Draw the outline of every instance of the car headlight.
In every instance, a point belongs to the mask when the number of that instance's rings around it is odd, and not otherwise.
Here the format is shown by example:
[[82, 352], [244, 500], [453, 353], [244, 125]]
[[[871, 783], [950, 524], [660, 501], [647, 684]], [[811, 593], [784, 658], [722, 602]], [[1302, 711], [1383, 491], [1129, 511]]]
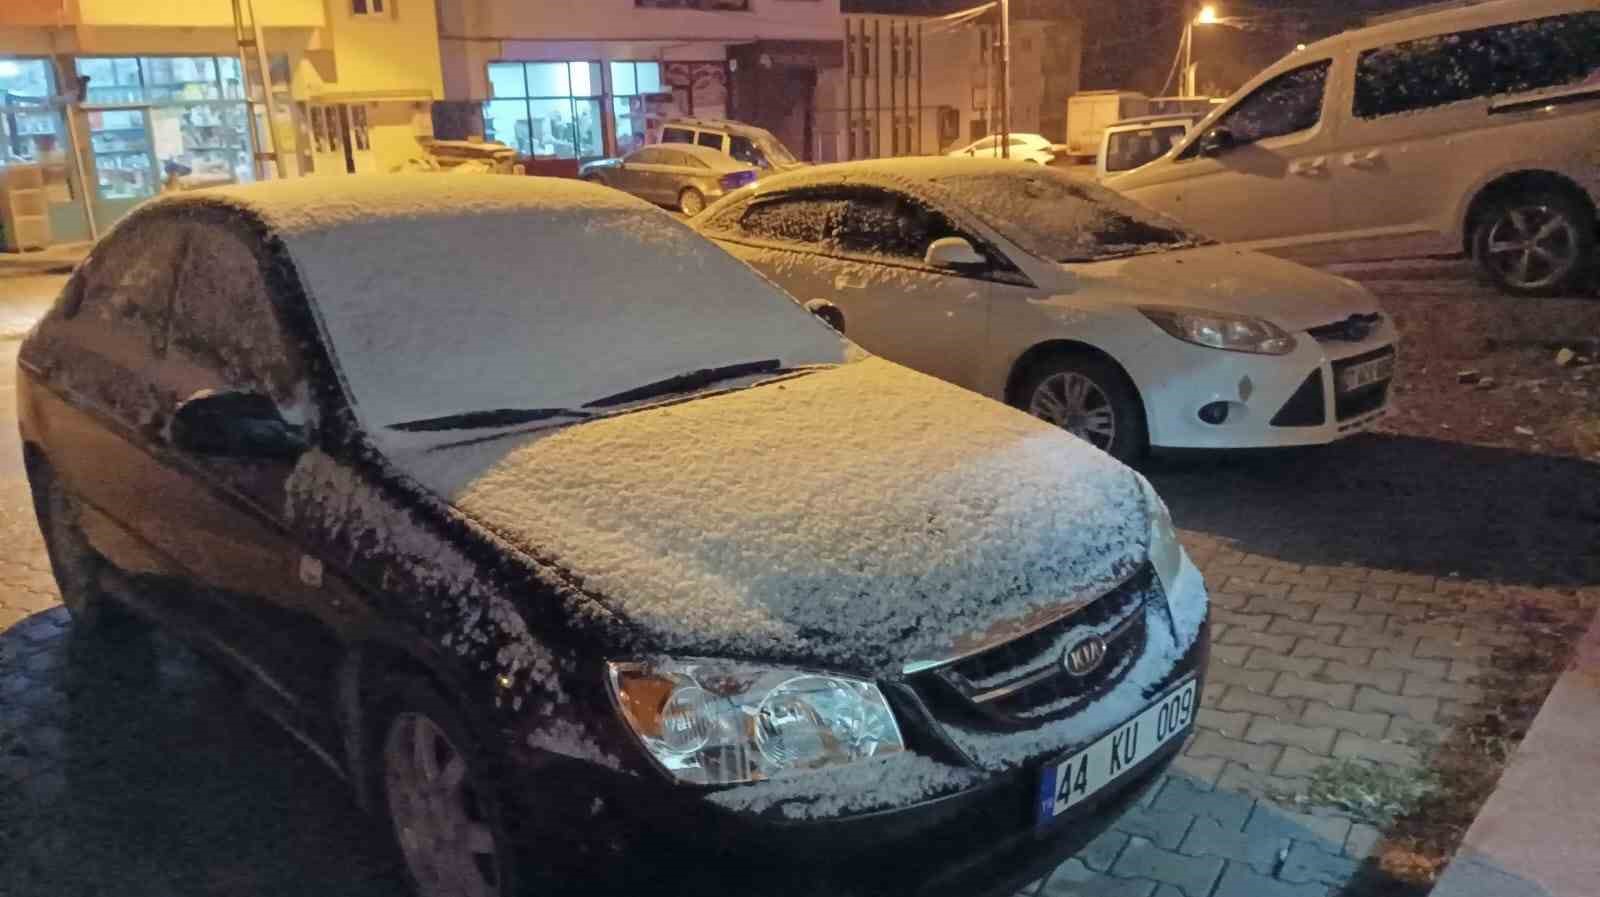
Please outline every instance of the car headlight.
[[722, 660], [664, 660], [608, 663], [609, 683], [623, 717], [658, 764], [678, 781], [703, 785], [720, 785], [761, 781], [785, 771], [843, 765], [904, 750], [904, 743], [892, 711], [876, 684], [844, 676], [768, 668]]
[[1149, 559], [1167, 595], [1172, 596], [1183, 563], [1183, 550], [1167, 506], [1146, 478], [1139, 476], [1149, 514]]
[[1195, 344], [1223, 350], [1275, 355], [1289, 354], [1296, 346], [1296, 337], [1266, 319], [1222, 312], [1157, 306], [1142, 306], [1138, 309], [1150, 320], [1175, 338]]

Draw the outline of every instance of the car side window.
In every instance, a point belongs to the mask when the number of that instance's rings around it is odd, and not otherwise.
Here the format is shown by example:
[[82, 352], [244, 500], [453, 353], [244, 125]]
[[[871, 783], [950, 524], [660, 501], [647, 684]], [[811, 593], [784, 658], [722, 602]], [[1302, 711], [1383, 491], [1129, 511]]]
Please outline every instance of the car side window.
[[770, 164], [765, 156], [749, 137], [730, 136], [729, 155], [738, 160], [762, 169], [769, 168]]
[[705, 161], [699, 157], [688, 153], [676, 153], [674, 164], [679, 166], [688, 168], [705, 169], [709, 167]]
[[1600, 12], [1593, 11], [1538, 19], [1420, 39], [1366, 50], [1358, 58], [1352, 111], [1355, 116], [1368, 119], [1441, 106], [1472, 99], [1587, 82], [1600, 83]]
[[664, 158], [668, 151], [652, 147], [648, 147], [639, 150], [627, 157], [626, 162], [634, 164], [664, 164]]
[[96, 325], [118, 336], [139, 336], [138, 344], [146, 345], [156, 357], [165, 351], [173, 288], [176, 282], [185, 233], [177, 223], [158, 219], [120, 230], [113, 238], [96, 248], [82, 272], [82, 283], [69, 307], [64, 310], [64, 317], [76, 319], [81, 324]]
[[694, 143], [694, 138], [693, 132], [687, 129], [674, 127], [668, 127], [663, 129], [661, 143]]
[[232, 228], [197, 223], [184, 262], [179, 289], [173, 305], [172, 353], [207, 371], [217, 383], [211, 385], [262, 392], [284, 406], [293, 403], [305, 394], [300, 354], [285, 336], [254, 245]]
[[928, 245], [936, 239], [957, 234], [946, 218], [905, 197], [885, 190], [854, 191], [848, 198], [841, 225], [834, 238], [838, 248], [847, 253], [875, 256], [918, 265], [923, 262]]
[[1315, 127], [1320, 120], [1327, 80], [1332, 60], [1324, 60], [1283, 73], [1257, 88], [1218, 121], [1216, 127], [1230, 131], [1236, 143], [1244, 144], [1303, 131]]
[[723, 145], [723, 135], [718, 133], [706, 132], [700, 132], [696, 141], [698, 145], [720, 151]]
[[800, 195], [752, 204], [740, 219], [739, 229], [744, 235], [770, 241], [805, 245], [809, 248], [820, 249], [839, 229], [846, 207], [846, 200], [824, 196]]

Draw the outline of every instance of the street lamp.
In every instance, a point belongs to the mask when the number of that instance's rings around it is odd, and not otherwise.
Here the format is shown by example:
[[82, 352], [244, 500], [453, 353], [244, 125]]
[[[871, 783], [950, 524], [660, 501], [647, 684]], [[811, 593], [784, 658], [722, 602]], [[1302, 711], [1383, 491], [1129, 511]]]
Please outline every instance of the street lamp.
[[1210, 4], [1203, 5], [1196, 16], [1186, 22], [1183, 38], [1184, 54], [1184, 76], [1182, 88], [1183, 95], [1187, 97], [1195, 96], [1197, 91], [1197, 65], [1192, 61], [1194, 28], [1201, 25], [1213, 25], [1222, 22], [1216, 6]]

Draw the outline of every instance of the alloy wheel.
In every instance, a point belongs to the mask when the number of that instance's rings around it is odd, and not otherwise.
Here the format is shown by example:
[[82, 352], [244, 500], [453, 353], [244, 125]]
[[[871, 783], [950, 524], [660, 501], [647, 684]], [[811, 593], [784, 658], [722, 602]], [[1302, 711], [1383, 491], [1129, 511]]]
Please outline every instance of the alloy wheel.
[[1488, 266], [1507, 285], [1520, 290], [1537, 290], [1551, 287], [1561, 282], [1581, 261], [1582, 244], [1575, 224], [1560, 210], [1540, 203], [1508, 206], [1492, 224], [1484, 247]]
[[705, 201], [702, 195], [692, 187], [684, 190], [680, 196], [680, 209], [686, 217], [695, 217], [705, 209]]
[[1033, 415], [1058, 426], [1099, 448], [1108, 451], [1116, 436], [1116, 417], [1106, 392], [1088, 377], [1073, 370], [1052, 374], [1038, 383], [1030, 399], [1028, 410]]
[[440, 726], [424, 714], [406, 712], [396, 716], [389, 728], [384, 744], [385, 785], [396, 836], [409, 868], [424, 897], [495, 897], [499, 894], [495, 839], [469, 778], [466, 759]]

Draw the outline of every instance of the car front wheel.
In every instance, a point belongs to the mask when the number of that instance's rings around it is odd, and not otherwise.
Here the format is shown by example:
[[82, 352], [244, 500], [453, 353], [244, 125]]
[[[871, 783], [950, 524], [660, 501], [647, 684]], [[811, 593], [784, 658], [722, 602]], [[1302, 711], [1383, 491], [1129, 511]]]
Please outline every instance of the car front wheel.
[[1121, 370], [1107, 360], [1087, 355], [1065, 355], [1054, 357], [1034, 366], [1018, 395], [1022, 409], [1041, 419], [1054, 424], [1126, 463], [1131, 463], [1144, 455], [1148, 445], [1147, 430], [1141, 402], [1135, 389]]
[[393, 691], [394, 696], [380, 715], [378, 762], [374, 766], [396, 841], [419, 897], [497, 897], [514, 893], [511, 853], [505, 842], [499, 819], [499, 801], [491, 786], [482, 749], [449, 703], [426, 681], [405, 678]]
[[1479, 217], [1473, 233], [1473, 256], [1484, 273], [1500, 288], [1515, 295], [1536, 296], [1555, 294], [1571, 288], [1586, 270], [1595, 249], [1596, 225], [1593, 215], [1575, 199], [1558, 192], [1537, 192], [1510, 196], [1496, 201]]
[[101, 576], [108, 564], [88, 541], [81, 528], [82, 503], [65, 486], [48, 471], [40, 469], [33, 478], [35, 508], [49, 559], [63, 603], [71, 617], [75, 634], [99, 637], [124, 635], [138, 626], [138, 620], [129, 610], [105, 594], [101, 586]]
[[679, 194], [679, 208], [687, 217], [694, 217], [704, 210], [706, 203], [703, 195], [697, 190], [693, 188], [686, 188]]

